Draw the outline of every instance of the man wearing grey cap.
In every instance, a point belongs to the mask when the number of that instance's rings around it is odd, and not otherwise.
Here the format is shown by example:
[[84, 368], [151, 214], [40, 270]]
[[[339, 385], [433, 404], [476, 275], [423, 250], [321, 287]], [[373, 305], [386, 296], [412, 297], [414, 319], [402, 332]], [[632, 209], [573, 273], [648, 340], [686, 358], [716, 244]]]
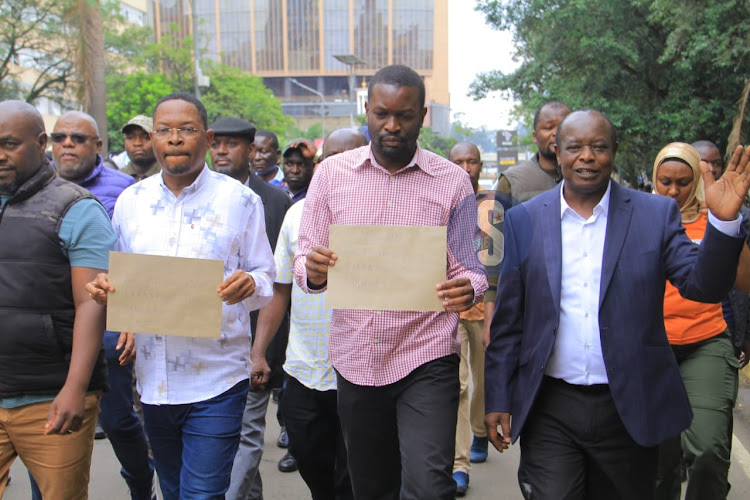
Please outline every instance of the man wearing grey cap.
[[[260, 177], [250, 172], [250, 159], [254, 152], [255, 127], [246, 121], [233, 117], [225, 117], [210, 125], [215, 134], [209, 150], [212, 168], [217, 172], [230, 176], [249, 187], [261, 198], [264, 208], [266, 230], [271, 247], [275, 248], [285, 213], [292, 203], [286, 192], [266, 182]], [[263, 452], [266, 412], [272, 388], [280, 387], [283, 380], [282, 367], [289, 329], [289, 317], [286, 313], [268, 350], [268, 363], [272, 369], [271, 380], [260, 391], [248, 393], [243, 418], [239, 447], [234, 460], [229, 489], [226, 494], [226, 499], [262, 498], [262, 483], [258, 469]], [[259, 312], [253, 310], [250, 314], [252, 331], [255, 332]]]
[[161, 168], [155, 157], [152, 147], [150, 134], [153, 129], [153, 118], [143, 115], [137, 115], [130, 120], [123, 126], [121, 130], [124, 135], [124, 146], [130, 162], [124, 167], [122, 171], [133, 177], [137, 182], [152, 175], [160, 172]]

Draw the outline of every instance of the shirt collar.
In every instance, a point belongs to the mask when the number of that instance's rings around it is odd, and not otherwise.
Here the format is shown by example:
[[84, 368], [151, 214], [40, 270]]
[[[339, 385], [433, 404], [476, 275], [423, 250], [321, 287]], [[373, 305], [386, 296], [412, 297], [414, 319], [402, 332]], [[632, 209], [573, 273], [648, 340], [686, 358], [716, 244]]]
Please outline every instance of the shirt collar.
[[[593, 213], [596, 214], [602, 213], [606, 216], [608, 212], [610, 196], [612, 180], [610, 180], [606, 190], [599, 202], [594, 208]], [[576, 213], [568, 204], [564, 196], [564, 179], [560, 185], [560, 190], [561, 210], [560, 214], [561, 218], [564, 216], [566, 211], [569, 210], [574, 213]]]
[[[181, 194], [189, 194], [194, 192], [198, 190], [207, 180], [210, 175], [210, 170], [205, 163], [200, 173], [193, 183], [182, 190]], [[164, 189], [169, 191], [169, 189], [164, 182], [163, 175], [163, 171], [158, 174], [159, 183]]]
[[[436, 173], [433, 166], [429, 162], [424, 150], [417, 145], [417, 149], [414, 155], [408, 164], [397, 172], [400, 172], [412, 167], [416, 167], [419, 168], [429, 175], [434, 177]], [[353, 166], [354, 169], [361, 167], [369, 160], [370, 163], [377, 168], [384, 169], [387, 173], [387, 170], [378, 163], [372, 150], [372, 142], [370, 142], [367, 147], [363, 148], [358, 160]]]

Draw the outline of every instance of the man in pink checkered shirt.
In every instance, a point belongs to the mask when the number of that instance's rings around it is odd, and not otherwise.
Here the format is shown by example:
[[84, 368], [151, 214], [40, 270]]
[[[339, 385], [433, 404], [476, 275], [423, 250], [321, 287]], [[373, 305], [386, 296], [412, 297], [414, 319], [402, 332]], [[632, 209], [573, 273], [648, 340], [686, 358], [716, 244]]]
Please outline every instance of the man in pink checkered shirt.
[[455, 494], [452, 468], [459, 388], [457, 327], [458, 315], [480, 300], [488, 286], [485, 273], [473, 247], [478, 235], [475, 198], [468, 175], [458, 166], [417, 146], [417, 139], [426, 112], [423, 79], [407, 66], [393, 65], [379, 70], [370, 81], [366, 108], [370, 145], [334, 156], [321, 164], [309, 188], [302, 219], [294, 268], [296, 281], [306, 293], [319, 293], [326, 289], [328, 267], [335, 265], [337, 256], [328, 246], [328, 229], [331, 224], [368, 225], [446, 225], [448, 238], [446, 281], [436, 284], [436, 292], [443, 301], [444, 312], [379, 311], [375, 310], [333, 310], [331, 325], [329, 356], [337, 373], [339, 414], [346, 445], [353, 489], [356, 499], [411, 498], [452, 499]]

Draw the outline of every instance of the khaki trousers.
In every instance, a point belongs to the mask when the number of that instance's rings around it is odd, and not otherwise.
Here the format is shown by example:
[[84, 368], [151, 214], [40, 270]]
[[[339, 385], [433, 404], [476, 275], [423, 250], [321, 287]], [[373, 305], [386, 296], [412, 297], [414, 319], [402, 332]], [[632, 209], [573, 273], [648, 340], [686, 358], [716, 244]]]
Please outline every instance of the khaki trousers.
[[[458, 327], [461, 343], [460, 363], [459, 367], [460, 389], [453, 472], [461, 471], [468, 474], [471, 468], [470, 457], [470, 451], [472, 440], [472, 435], [479, 437], [486, 437], [486, 431], [484, 423], [484, 350], [482, 342], [483, 326], [483, 320], [459, 320]], [[471, 378], [472, 391], [468, 383]]]
[[95, 429], [99, 411], [100, 392], [85, 396], [85, 412], [81, 429], [75, 432], [63, 435], [44, 435], [44, 429], [52, 401], [41, 402], [10, 409], [0, 408], [0, 498], [3, 497], [11, 464], [18, 455], [38, 484], [44, 500], [84, 500], [88, 498], [88, 487]]

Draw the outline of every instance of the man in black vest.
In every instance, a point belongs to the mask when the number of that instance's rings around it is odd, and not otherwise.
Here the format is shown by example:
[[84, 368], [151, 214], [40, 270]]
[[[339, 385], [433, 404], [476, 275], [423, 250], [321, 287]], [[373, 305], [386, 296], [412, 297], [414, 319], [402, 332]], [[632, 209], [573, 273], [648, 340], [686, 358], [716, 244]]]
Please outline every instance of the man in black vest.
[[0, 494], [2, 498], [11, 463], [19, 455], [38, 483], [44, 498], [79, 499], [87, 497], [91, 454], [101, 392], [106, 387], [106, 370], [102, 345], [106, 310], [91, 299], [83, 286], [108, 266], [108, 252], [115, 240], [108, 216], [102, 205], [85, 189], [59, 178], [44, 156], [47, 140], [41, 115], [29, 104], [19, 101], [3, 101], [0, 107], [0, 238], [9, 244], [0, 246]]

